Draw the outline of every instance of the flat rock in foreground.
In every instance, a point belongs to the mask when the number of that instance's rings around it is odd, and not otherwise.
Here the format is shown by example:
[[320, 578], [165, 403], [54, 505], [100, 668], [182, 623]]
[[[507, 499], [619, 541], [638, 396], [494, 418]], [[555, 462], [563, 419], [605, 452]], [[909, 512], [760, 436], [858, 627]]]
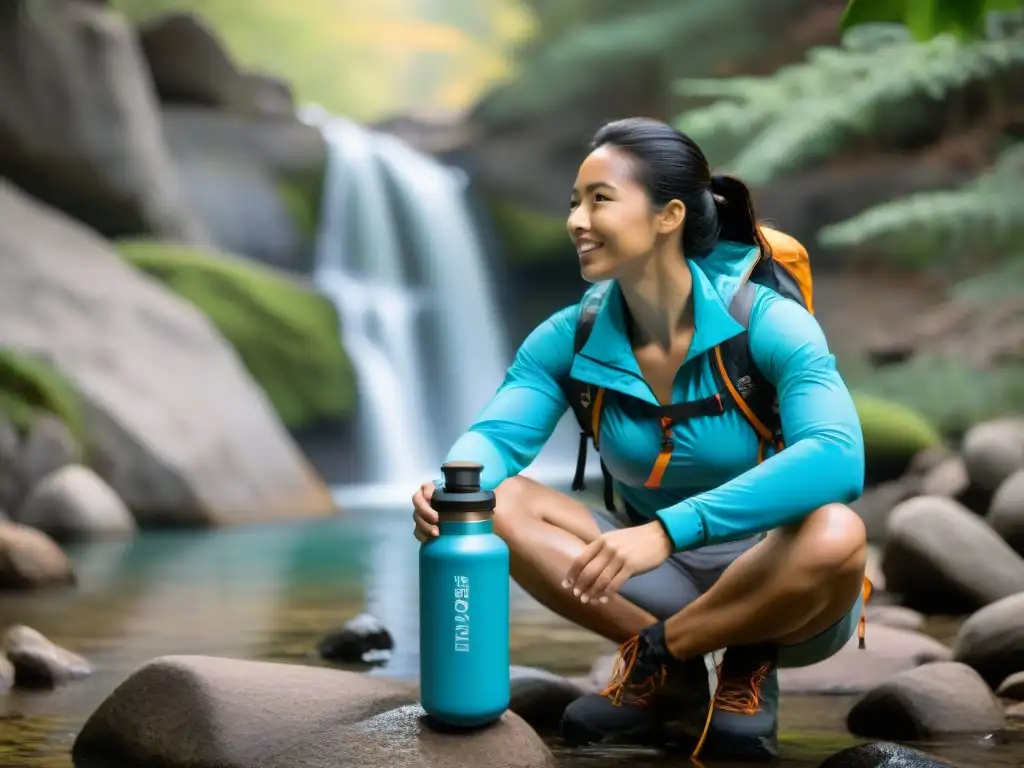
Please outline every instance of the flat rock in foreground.
[[522, 719], [509, 712], [492, 727], [466, 734], [442, 734], [425, 725], [414, 687], [358, 673], [303, 666], [200, 656], [169, 656], [152, 660], [135, 671], [98, 708], [84, 726], [73, 747], [74, 761], [115, 761], [166, 768], [340, 768], [354, 766], [388, 766], [392, 768], [455, 768], [459, 766], [486, 766], [490, 768], [553, 768], [553, 757], [539, 737]]

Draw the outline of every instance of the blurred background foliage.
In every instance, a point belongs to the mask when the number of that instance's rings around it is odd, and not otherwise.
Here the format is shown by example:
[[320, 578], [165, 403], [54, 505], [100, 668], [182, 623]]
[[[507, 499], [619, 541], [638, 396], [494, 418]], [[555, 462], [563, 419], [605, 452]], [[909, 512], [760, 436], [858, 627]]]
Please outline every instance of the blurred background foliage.
[[240, 65], [279, 76], [291, 82], [299, 102], [316, 101], [332, 112], [370, 121], [405, 109], [454, 110], [464, 108], [494, 80], [510, 74], [509, 49], [514, 42], [531, 33], [535, 23], [528, 10], [513, 0], [380, 0], [368, 4], [357, 0], [246, 0], [113, 0], [112, 5], [137, 23], [164, 12], [194, 11], [219, 35]]

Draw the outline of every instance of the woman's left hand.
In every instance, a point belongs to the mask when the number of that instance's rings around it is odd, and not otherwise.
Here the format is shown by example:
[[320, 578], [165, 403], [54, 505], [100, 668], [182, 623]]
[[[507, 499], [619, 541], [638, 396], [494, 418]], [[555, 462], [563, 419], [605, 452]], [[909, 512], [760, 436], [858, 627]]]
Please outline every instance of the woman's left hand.
[[660, 522], [653, 521], [643, 525], [608, 532], [595, 539], [572, 563], [562, 584], [563, 588], [571, 588], [584, 604], [597, 599], [605, 603], [630, 577], [652, 570], [662, 564], [672, 553], [672, 543]]

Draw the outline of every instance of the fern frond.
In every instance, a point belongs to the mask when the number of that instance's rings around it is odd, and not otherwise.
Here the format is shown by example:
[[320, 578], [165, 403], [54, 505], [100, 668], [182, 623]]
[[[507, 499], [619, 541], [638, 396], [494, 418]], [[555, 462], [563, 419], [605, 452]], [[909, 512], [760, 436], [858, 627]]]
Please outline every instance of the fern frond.
[[954, 285], [951, 290], [951, 295], [955, 299], [978, 305], [988, 305], [1005, 300], [1020, 297], [1024, 292], [1024, 249], [1016, 252], [993, 270], [964, 280]]
[[980, 42], [965, 46], [947, 36], [924, 44], [901, 46], [889, 56], [882, 56], [869, 74], [848, 88], [843, 88], [834, 83], [827, 94], [819, 94], [819, 101], [791, 110], [774, 122], [741, 152], [730, 165], [733, 172], [753, 184], [763, 184], [782, 173], [823, 158], [840, 149], [852, 139], [871, 134], [894, 114], [899, 115], [914, 107], [922, 96], [938, 101], [949, 91], [961, 89], [969, 83], [990, 80], [1002, 71], [1024, 66], [1024, 40]]
[[872, 245], [907, 258], [949, 255], [965, 249], [977, 249], [1017, 251], [1024, 236], [1024, 145], [1018, 145], [1003, 152], [993, 167], [964, 188], [948, 191], [922, 192], [872, 207], [849, 219], [824, 228], [817, 236], [824, 247], [837, 248]]
[[924, 99], [936, 100], [971, 83], [993, 80], [1008, 72], [1024, 69], [1024, 37], [963, 43], [946, 35], [921, 44], [899, 39], [899, 35], [872, 30], [837, 47], [812, 49], [802, 64], [783, 68], [766, 78], [746, 78], [731, 83], [702, 80], [682, 80], [675, 85], [678, 92], [689, 95], [719, 96], [723, 101], [683, 114], [677, 121], [678, 127], [691, 135], [714, 160], [726, 161], [729, 170], [756, 185], [763, 185], [781, 173], [797, 169], [837, 151], [854, 138], [872, 134], [878, 127], [917, 113]]
[[769, 77], [701, 78], [683, 78], [672, 84], [677, 94], [693, 98], [712, 98], [717, 100], [709, 105], [686, 112], [675, 121], [677, 127], [687, 133], [702, 146], [708, 157], [723, 161], [731, 159], [762, 131], [791, 111], [807, 112], [839, 83], [855, 82], [868, 76], [879, 64], [879, 54], [875, 46], [880, 44], [876, 38], [874, 46], [863, 42], [849, 49], [822, 47], [810, 49], [802, 63], [782, 67]]

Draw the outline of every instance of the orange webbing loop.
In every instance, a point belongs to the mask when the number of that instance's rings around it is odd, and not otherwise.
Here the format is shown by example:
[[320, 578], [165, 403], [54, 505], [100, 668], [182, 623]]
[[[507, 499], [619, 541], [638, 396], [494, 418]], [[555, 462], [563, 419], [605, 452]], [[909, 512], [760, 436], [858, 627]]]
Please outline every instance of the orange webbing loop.
[[592, 438], [594, 444], [595, 450], [599, 450], [600, 422], [605, 390], [603, 387], [598, 387], [595, 394], [591, 419]]
[[657, 457], [654, 465], [648, 478], [645, 482], [645, 487], [652, 488], [658, 488], [671, 459], [674, 448], [673, 439], [671, 432], [672, 422], [672, 418], [663, 416], [660, 420], [663, 434], [661, 449]]

